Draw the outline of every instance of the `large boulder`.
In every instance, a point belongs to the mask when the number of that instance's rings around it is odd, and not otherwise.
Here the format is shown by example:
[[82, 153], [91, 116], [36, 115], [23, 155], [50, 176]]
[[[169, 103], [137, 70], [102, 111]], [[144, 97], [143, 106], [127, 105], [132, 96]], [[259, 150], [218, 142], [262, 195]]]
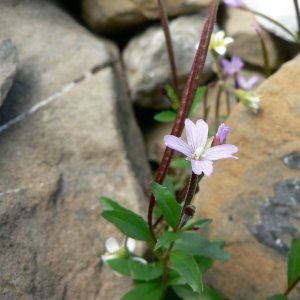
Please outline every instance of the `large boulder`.
[[[146, 108], [159, 109], [170, 107], [171, 103], [160, 93], [159, 86], [167, 83], [172, 84], [171, 70], [166, 46], [165, 37], [161, 26], [153, 25], [136, 37], [132, 38], [124, 50], [122, 55], [132, 100], [135, 105]], [[170, 22], [170, 31], [172, 39], [173, 48], [177, 71], [178, 79], [182, 89], [184, 87], [190, 72], [207, 15], [207, 11], [187, 16], [182, 16], [175, 19]], [[203, 71], [203, 81], [212, 75], [212, 68], [213, 58], [209, 52]]]
[[114, 44], [101, 38], [97, 38], [78, 24], [51, 1], [26, 0], [18, 2], [2, 0], [0, 4], [0, 38], [9, 37], [13, 39], [19, 51], [19, 65], [15, 81], [0, 111], [0, 225], [0, 299], [119, 299], [132, 286], [129, 280], [117, 277], [100, 260], [105, 250], [104, 243], [109, 236], [121, 237], [115, 228], [102, 218], [99, 197], [103, 195], [113, 198], [140, 214], [144, 214], [147, 206], [143, 186], [149, 174], [140, 132], [137, 127], [126, 92], [119, 54]]
[[[91, 28], [101, 33], [120, 30], [135, 25], [145, 22], [145, 21], [159, 18], [158, 5], [156, 0], [145, 1], [143, 0], [134, 1], [130, 0], [82, 0], [83, 18]], [[169, 0], [165, 0], [166, 13], [171, 17], [177, 16], [183, 14], [192, 13], [209, 6], [210, 2], [209, 0], [181, 0], [177, 1]]]
[[[197, 218], [211, 217], [214, 221], [207, 230], [206, 235], [211, 238], [224, 238], [227, 244], [226, 248], [232, 255], [232, 260], [228, 262], [217, 262], [212, 271], [208, 273], [208, 282], [214, 287], [232, 300], [249, 299], [262, 299], [273, 294], [285, 292], [286, 284], [287, 255], [291, 239], [300, 237], [300, 227], [296, 217], [299, 213], [300, 200], [299, 193], [299, 160], [300, 138], [299, 134], [300, 122], [300, 104], [299, 100], [300, 88], [295, 82], [300, 78], [300, 55], [298, 57], [282, 66], [279, 71], [262, 83], [258, 91], [262, 98], [261, 109], [257, 114], [253, 114], [240, 104], [236, 106], [226, 124], [232, 128], [227, 142], [238, 146], [239, 150], [237, 154], [239, 161], [225, 160], [216, 162], [213, 175], [205, 178], [201, 183], [200, 192], [196, 198]], [[296, 292], [290, 299], [300, 299]]]
[[12, 85], [17, 68], [17, 61], [18, 59], [17, 50], [13, 42], [9, 39], [4, 39], [0, 44], [0, 64], [1, 68], [0, 73], [0, 106], [1, 106], [5, 99]]

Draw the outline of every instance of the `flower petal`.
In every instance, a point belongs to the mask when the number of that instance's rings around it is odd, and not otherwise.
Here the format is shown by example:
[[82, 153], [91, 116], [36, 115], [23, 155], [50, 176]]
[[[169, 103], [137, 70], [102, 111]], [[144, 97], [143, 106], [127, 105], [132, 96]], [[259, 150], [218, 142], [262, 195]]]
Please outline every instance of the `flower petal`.
[[199, 147], [203, 147], [204, 148], [206, 144], [208, 136], [208, 124], [203, 120], [198, 120], [196, 123], [197, 135], [198, 139], [198, 143], [197, 148]]
[[196, 126], [189, 118], [185, 119], [185, 125], [187, 140], [188, 141], [190, 145], [189, 145], [193, 153], [195, 152], [195, 151], [198, 147], [198, 142], [199, 138], [198, 138]]
[[132, 238], [128, 237], [130, 238], [127, 239], [126, 246], [129, 252], [133, 253], [136, 247], [136, 241]]
[[214, 49], [218, 54], [223, 55], [226, 53], [226, 47], [223, 45], [219, 46], [214, 47]]
[[191, 153], [192, 153], [191, 149], [184, 141], [179, 138], [172, 135], [166, 135], [164, 138], [165, 145], [170, 148], [174, 150], [178, 151], [182, 153], [188, 157], [191, 157]]
[[213, 170], [213, 165], [212, 161], [206, 160], [199, 161], [193, 160], [191, 160], [192, 165], [192, 169], [195, 174], [198, 175], [199, 175], [203, 172], [206, 176], [210, 176]]
[[117, 252], [120, 248], [120, 246], [117, 241], [114, 237], [111, 237], [107, 239], [105, 243], [105, 247], [106, 249], [109, 253], [113, 253]]
[[232, 153], [236, 153], [238, 150], [239, 149], [235, 146], [230, 144], [222, 144], [224, 145], [220, 145], [209, 148], [204, 155], [204, 160], [217, 160], [227, 158], [232, 158], [237, 159], [237, 157], [233, 156], [232, 157]]
[[147, 264], [147, 261], [144, 259], [140, 257], [132, 257], [132, 260], [138, 261], [144, 264]]

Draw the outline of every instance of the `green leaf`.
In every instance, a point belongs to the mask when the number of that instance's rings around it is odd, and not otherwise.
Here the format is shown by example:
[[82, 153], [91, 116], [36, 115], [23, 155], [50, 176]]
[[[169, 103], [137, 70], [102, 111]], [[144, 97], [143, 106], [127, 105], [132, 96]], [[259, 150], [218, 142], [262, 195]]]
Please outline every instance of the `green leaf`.
[[180, 297], [181, 299], [190, 300], [202, 300], [202, 299], [199, 293], [193, 292], [193, 291], [189, 286], [185, 285], [180, 285], [175, 286], [172, 286], [172, 288], [179, 298]]
[[195, 260], [192, 255], [189, 255], [189, 254], [179, 250], [175, 251], [172, 251], [170, 258], [172, 264], [176, 271], [186, 280], [187, 284], [191, 287], [194, 292], [198, 292], [199, 293], [203, 290], [202, 277], [201, 273]]
[[129, 259], [123, 258], [116, 258], [112, 259], [109, 259], [105, 261], [105, 264], [115, 271], [121, 274], [129, 276], [130, 274], [131, 266], [131, 262]]
[[183, 231], [196, 226], [202, 228], [206, 226], [212, 222], [212, 219], [203, 219], [193, 222], [189, 222], [183, 227]]
[[203, 274], [209, 269], [212, 267], [214, 260], [210, 258], [202, 256], [195, 255], [194, 258], [196, 261], [198, 265], [199, 269], [201, 273], [202, 274]]
[[163, 185], [164, 186], [168, 189], [174, 198], [176, 197], [175, 192], [174, 186], [171, 180], [169, 175], [166, 175]]
[[206, 90], [206, 87], [204, 86], [202, 86], [198, 88], [191, 108], [188, 116], [189, 116], [190, 119], [194, 117], [197, 111], [199, 103], [203, 96]]
[[200, 296], [201, 296], [200, 300], [221, 300], [225, 298], [223, 298], [214, 290], [206, 286], [205, 286], [203, 291]]
[[207, 257], [211, 258], [215, 260], [222, 260], [226, 261], [232, 258], [231, 257], [230, 254], [213, 243], [204, 238], [196, 233], [187, 232], [183, 232], [180, 239], [176, 240], [173, 249], [176, 250], [181, 250], [186, 252], [192, 255], [198, 255]]
[[187, 159], [179, 158], [178, 158], [173, 161], [172, 166], [175, 168], [180, 168], [191, 169], [191, 162], [186, 160]]
[[162, 266], [160, 262], [156, 262], [149, 264], [145, 264], [139, 261], [133, 260], [132, 261], [131, 265], [132, 275], [132, 279], [135, 280], [146, 281], [150, 281], [162, 276]]
[[169, 110], [165, 110], [167, 111], [163, 111], [158, 113], [154, 115], [154, 120], [161, 122], [171, 122], [175, 120], [176, 118], [176, 112]]
[[163, 293], [163, 290], [160, 282], [146, 282], [148, 283], [144, 283], [140, 284], [134, 289], [129, 292], [120, 299], [122, 300], [141, 300], [139, 299], [148, 300], [160, 300]]
[[131, 211], [122, 211], [112, 210], [110, 211], [105, 211], [102, 213], [103, 217], [112, 223], [122, 232], [126, 235], [135, 239], [139, 240], [150, 241], [151, 239], [151, 235], [147, 224], [142, 217], [136, 214]]
[[100, 203], [102, 204], [104, 211], [118, 210], [119, 211], [129, 211], [129, 210], [120, 205], [115, 201], [107, 197], [101, 197], [100, 199]]
[[166, 87], [167, 93], [169, 97], [173, 102], [172, 108], [176, 111], [178, 110], [180, 106], [180, 102], [175, 92], [175, 91], [172, 86], [168, 85], [166, 85]]
[[295, 281], [298, 277], [300, 273], [300, 244], [299, 240], [295, 238], [295, 239], [292, 240], [291, 248], [290, 250], [288, 262], [288, 269], [287, 273], [288, 277], [288, 287], [290, 287]]
[[156, 201], [160, 207], [165, 218], [169, 225], [174, 229], [175, 229], [179, 221], [181, 211], [181, 207], [180, 206], [167, 188], [162, 186], [159, 184], [155, 182], [151, 182], [150, 185], [153, 193], [155, 197]]
[[154, 248], [154, 251], [158, 250], [160, 247], [168, 245], [172, 242], [180, 238], [180, 233], [176, 232], [176, 233], [172, 231], [168, 231], [163, 234], [162, 235], [158, 240]]
[[278, 294], [273, 296], [272, 296], [265, 299], [266, 300], [288, 300], [288, 297], [282, 294]]

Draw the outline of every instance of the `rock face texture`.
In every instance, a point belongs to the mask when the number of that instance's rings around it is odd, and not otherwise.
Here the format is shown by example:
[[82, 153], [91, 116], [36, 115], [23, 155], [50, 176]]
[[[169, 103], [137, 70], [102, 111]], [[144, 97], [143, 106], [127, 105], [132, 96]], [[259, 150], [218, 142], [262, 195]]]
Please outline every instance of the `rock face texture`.
[[[131, 0], [116, 0], [112, 1], [108, 0], [82, 0], [83, 17], [90, 27], [101, 33], [105, 32], [118, 30], [144, 22], [150, 19], [159, 19], [157, 0], [149, 0], [148, 1], [140, 0], [135, 1]], [[174, 17], [183, 14], [193, 13], [209, 6], [210, 2], [209, 0], [180, 0], [178, 1], [166, 0], [165, 4], [168, 15]]]
[[[140, 35], [133, 38], [124, 50], [122, 55], [132, 100], [137, 106], [154, 109], [160, 109], [170, 107], [170, 102], [164, 99], [159, 90], [159, 86], [168, 83], [172, 83], [171, 71], [166, 46], [164, 33], [160, 26], [152, 26]], [[170, 30], [172, 38], [178, 78], [183, 88], [188, 77], [197, 48], [207, 14], [204, 12], [202, 13], [179, 17], [170, 22]], [[209, 52], [203, 72], [203, 80], [212, 74], [212, 67], [213, 59]]]
[[[224, 238], [227, 244], [227, 249], [232, 255], [232, 261], [225, 263], [216, 263], [214, 269], [209, 273], [208, 280], [212, 285], [232, 300], [249, 299], [262, 299], [273, 294], [284, 292], [286, 287], [287, 249], [292, 238], [299, 237], [300, 227], [296, 217], [299, 213], [300, 201], [298, 189], [300, 176], [298, 167], [300, 143], [300, 118], [299, 85], [295, 84], [300, 75], [300, 56], [282, 66], [278, 72], [262, 83], [258, 91], [262, 99], [261, 108], [258, 114], [253, 115], [241, 105], [237, 105], [226, 123], [232, 128], [227, 142], [239, 146], [238, 161], [227, 160], [216, 162], [213, 176], [204, 179], [201, 185], [201, 192], [196, 198], [197, 218], [211, 217], [214, 221], [206, 233], [211, 238]], [[271, 206], [276, 207], [272, 214], [267, 208]], [[291, 299], [298, 299], [297, 291]]]
[[0, 5], [0, 39], [10, 37], [15, 43], [19, 52], [19, 65], [14, 83], [0, 111], [0, 256], [0, 298], [4, 300], [11, 299], [111, 299], [118, 300], [130, 287], [130, 281], [115, 276], [101, 261], [105, 240], [110, 236], [121, 238], [116, 229], [101, 217], [101, 209], [98, 199], [103, 195], [113, 198], [141, 215], [147, 206], [141, 186], [149, 175], [140, 133], [136, 125], [126, 93], [118, 51], [112, 43], [100, 38], [96, 38], [63, 12], [52, 1], [26, 0], [17, 2], [1, 0]]
[[17, 68], [17, 58], [18, 60], [17, 50], [14, 44], [10, 39], [5, 39], [7, 40], [3, 40], [0, 44], [0, 64], [1, 68], [0, 73], [0, 106], [1, 106], [5, 99], [12, 85], [13, 81]]
[[[248, 64], [264, 69], [264, 63], [261, 42], [252, 25], [257, 23], [254, 16], [252, 13], [247, 12], [227, 6], [226, 7], [226, 17], [222, 18], [221, 26], [225, 31], [227, 35], [234, 38], [234, 43], [228, 45], [228, 53], [230, 56], [235, 55], [240, 57]], [[266, 48], [271, 69], [277, 70], [286, 59], [282, 46], [277, 38], [262, 28], [259, 28], [262, 30], [263, 38]]]

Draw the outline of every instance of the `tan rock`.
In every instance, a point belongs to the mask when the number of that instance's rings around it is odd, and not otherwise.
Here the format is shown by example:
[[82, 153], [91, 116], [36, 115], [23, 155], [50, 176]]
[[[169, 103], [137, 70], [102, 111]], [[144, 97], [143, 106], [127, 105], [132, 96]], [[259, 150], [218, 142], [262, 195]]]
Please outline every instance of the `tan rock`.
[[[222, 25], [221, 26], [225, 30], [227, 35], [234, 38], [234, 43], [228, 45], [228, 55], [233, 56], [233, 55], [241, 57], [246, 62], [252, 65], [264, 68], [264, 62], [262, 52], [261, 43], [254, 29], [251, 25], [257, 23], [253, 14], [248, 12], [242, 11], [241, 10], [226, 6], [226, 12], [221, 21]], [[276, 71], [286, 59], [282, 46], [278, 39], [263, 29], [262, 30], [269, 58], [270, 67]]]
[[[280, 254], [279, 244], [283, 242], [282, 236], [298, 237], [300, 229], [299, 224], [293, 221], [289, 210], [299, 215], [299, 195], [295, 194], [294, 204], [287, 204], [283, 215], [274, 210], [274, 214], [269, 216], [275, 227], [274, 232], [265, 230], [273, 239], [273, 246], [270, 248], [270, 240], [265, 236], [264, 244], [259, 242], [252, 233], [257, 233], [258, 225], [265, 225], [266, 220], [262, 219], [261, 213], [263, 209], [273, 201], [278, 199], [273, 189], [275, 184], [284, 182], [289, 179], [300, 180], [299, 171], [283, 165], [283, 158], [293, 152], [299, 152], [300, 146], [300, 118], [299, 85], [295, 84], [300, 76], [300, 55], [295, 59], [287, 63], [275, 74], [263, 82], [258, 91], [262, 98], [261, 108], [258, 114], [253, 114], [240, 104], [236, 106], [227, 123], [232, 129], [227, 142], [237, 145], [239, 149], [237, 161], [229, 160], [216, 161], [214, 172], [210, 178], [206, 177], [201, 184], [201, 193], [196, 196], [196, 218], [203, 218], [211, 217], [214, 221], [208, 228], [206, 234], [211, 239], [224, 238], [227, 244], [227, 249], [233, 256], [231, 261], [224, 263], [218, 262], [208, 275], [209, 283], [214, 287], [232, 300], [251, 299], [262, 299], [276, 293], [284, 292], [286, 285], [286, 275], [287, 261], [286, 257]], [[279, 216], [286, 222], [291, 222], [296, 230], [288, 232], [271, 218]], [[279, 208], [284, 209], [284, 205], [279, 203]], [[299, 299], [296, 293], [292, 299]], [[298, 190], [295, 185], [293, 194]]]
[[[82, 6], [84, 19], [90, 27], [101, 33], [121, 29], [144, 22], [150, 19], [158, 19], [158, 8], [156, 0], [150, 0], [146, 1], [142, 0], [135, 1], [129, 0], [116, 0], [112, 1], [108, 0], [83, 0]], [[165, 2], [168, 16], [175, 16], [195, 12], [200, 10], [204, 7], [208, 7], [211, 1], [207, 0], [182, 0], [178, 1], [166, 0]]]
[[121, 67], [119, 54], [115, 45], [107, 40], [96, 38], [50, 1], [24, 0], [17, 5], [12, 1], [0, 1], [0, 39], [9, 36], [14, 40], [19, 52], [19, 67], [15, 81], [0, 111], [0, 257], [0, 299], [16, 299], [20, 300], [37, 299], [93, 299], [98, 300], [106, 299], [119, 300], [124, 293], [132, 288], [132, 281], [117, 277], [100, 259], [105, 250], [104, 242], [110, 236], [122, 237], [115, 227], [102, 218], [99, 198], [103, 195], [116, 199], [123, 205], [140, 214], [145, 214], [147, 206], [143, 186], [149, 174], [143, 143], [133, 115]]

